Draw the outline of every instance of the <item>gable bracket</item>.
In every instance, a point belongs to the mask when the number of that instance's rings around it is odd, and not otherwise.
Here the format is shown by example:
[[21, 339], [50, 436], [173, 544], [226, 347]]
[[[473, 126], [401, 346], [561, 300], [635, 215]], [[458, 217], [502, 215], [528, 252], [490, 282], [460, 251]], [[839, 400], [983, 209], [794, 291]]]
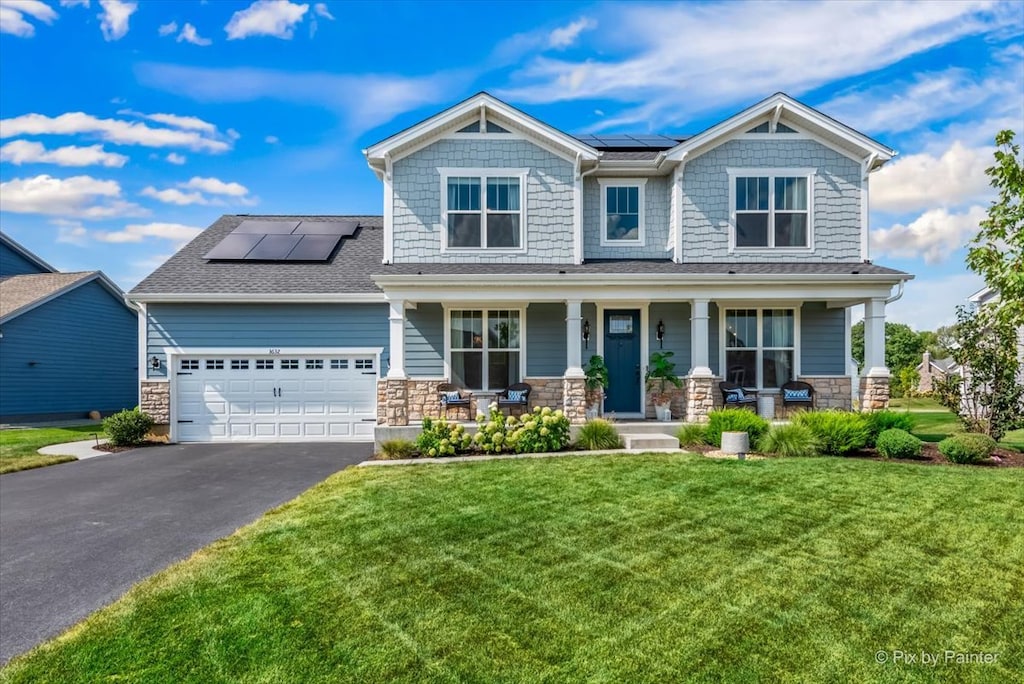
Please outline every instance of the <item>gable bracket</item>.
[[779, 102], [776, 106], [770, 122], [770, 133], [776, 133], [777, 125], [781, 115], [783, 108], [783, 104]]

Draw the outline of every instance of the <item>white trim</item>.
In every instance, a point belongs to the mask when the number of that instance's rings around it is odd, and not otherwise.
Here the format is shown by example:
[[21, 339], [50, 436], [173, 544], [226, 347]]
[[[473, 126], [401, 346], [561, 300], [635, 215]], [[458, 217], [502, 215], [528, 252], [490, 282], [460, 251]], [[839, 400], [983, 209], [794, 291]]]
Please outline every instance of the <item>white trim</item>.
[[[647, 178], [614, 178], [598, 177], [600, 197], [600, 245], [609, 247], [624, 246], [645, 246], [646, 236], [646, 228], [645, 224], [646, 216], [646, 188]], [[607, 194], [605, 190], [609, 187], [622, 187], [629, 188], [636, 187], [638, 191], [638, 238], [630, 240], [615, 240], [607, 238]]]
[[[500, 304], [487, 305], [476, 302], [461, 303], [451, 302], [442, 303], [443, 311], [444, 337], [444, 371], [447, 382], [454, 382], [451, 367], [451, 355], [452, 351], [451, 338], [451, 310], [481, 311], [482, 315], [483, 334], [486, 341], [488, 315], [490, 311], [515, 311], [519, 313], [520, 319], [520, 343], [518, 349], [494, 350], [498, 351], [519, 351], [519, 382], [523, 382], [526, 377], [527, 363], [527, 304], [514, 305]], [[465, 388], [477, 394], [497, 393], [502, 390], [478, 388]], [[482, 362], [482, 380], [488, 380], [487, 362], [486, 355]], [[485, 346], [478, 349], [482, 353], [491, 351]], [[475, 351], [461, 349], [459, 351]]]
[[583, 219], [582, 215], [583, 211], [583, 189], [582, 160], [581, 155], [577, 154], [574, 166], [573, 207], [573, 264], [583, 264]]
[[387, 299], [383, 292], [367, 293], [275, 293], [256, 292], [252, 293], [134, 293], [129, 296], [131, 300], [138, 303], [176, 303], [183, 302], [234, 303], [286, 303], [290, 302], [313, 303], [386, 303]]
[[[437, 167], [440, 180], [440, 201], [441, 253], [477, 253], [482, 254], [505, 253], [525, 253], [528, 247], [527, 212], [528, 188], [530, 168], [481, 168]], [[519, 219], [520, 229], [520, 246], [511, 248], [488, 247], [486, 243], [487, 233], [487, 178], [511, 178], [518, 177], [520, 185]], [[480, 179], [480, 247], [448, 247], [448, 180], [453, 177], [475, 177]], [[472, 214], [477, 212], [459, 211], [458, 213]], [[509, 215], [515, 212], [496, 212]]]
[[385, 163], [385, 170], [383, 177], [383, 264], [393, 263], [394, 257], [394, 236], [393, 213], [394, 204], [393, 175], [393, 164], [390, 154], [386, 154], [384, 159]]
[[139, 390], [138, 405], [142, 404], [141, 389], [141, 383], [148, 380], [149, 367], [148, 358], [148, 313], [146, 304], [139, 304], [137, 318], [137, 354]]
[[683, 217], [684, 175], [688, 156], [684, 153], [673, 173], [672, 180], [671, 196], [674, 201], [674, 206], [672, 210], [673, 228], [670, 235], [673, 242], [673, 259], [675, 263], [683, 263]]
[[[727, 167], [729, 212], [728, 227], [728, 253], [754, 253], [771, 254], [784, 253], [788, 254], [811, 253], [815, 252], [814, 227], [814, 196], [817, 168], [778, 168], [774, 167], [752, 168], [741, 168]], [[775, 179], [781, 177], [806, 178], [807, 187], [807, 246], [775, 246], [775, 216], [777, 211], [775, 207]], [[744, 177], [768, 177], [768, 223], [767, 230], [768, 246], [740, 247], [736, 245], [737, 215], [736, 179]], [[764, 213], [747, 210], [743, 213]]]
[[861, 166], [861, 195], [860, 199], [861, 203], [860, 221], [861, 239], [861, 259], [866, 262], [870, 259], [870, 241], [869, 186], [870, 181], [869, 176], [872, 170], [874, 163], [877, 158], [877, 154], [873, 154], [862, 160]]
[[764, 388], [762, 372], [764, 350], [789, 350], [789, 347], [763, 347], [763, 311], [778, 309], [794, 311], [794, 335], [792, 379], [796, 380], [801, 374], [801, 355], [802, 351], [801, 328], [801, 311], [803, 302], [774, 302], [752, 301], [750, 302], [738, 302], [718, 303], [719, 349], [719, 375], [724, 379], [728, 380], [726, 366], [726, 314], [729, 309], [757, 309], [757, 347], [745, 347], [756, 351], [756, 385], [747, 385], [743, 386], [771, 392], [776, 391], [780, 388]]

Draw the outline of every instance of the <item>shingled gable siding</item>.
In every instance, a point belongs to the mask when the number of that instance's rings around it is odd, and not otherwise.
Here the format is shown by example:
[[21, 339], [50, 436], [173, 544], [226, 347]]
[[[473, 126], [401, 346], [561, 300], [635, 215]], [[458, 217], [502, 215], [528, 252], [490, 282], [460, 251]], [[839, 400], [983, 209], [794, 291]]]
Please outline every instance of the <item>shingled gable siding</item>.
[[824, 302], [805, 302], [801, 310], [801, 375], [846, 375], [846, 363], [849, 353], [845, 348], [846, 339], [845, 328], [846, 323], [845, 308], [827, 308]]
[[9, 248], [6, 244], [0, 243], [0, 277], [41, 273], [48, 272], [40, 268], [13, 250]]
[[566, 308], [564, 304], [556, 303], [534, 303], [527, 308], [526, 343], [527, 355], [527, 377], [561, 377], [565, 374], [567, 357], [566, 348]]
[[[394, 207], [394, 263], [439, 262], [486, 263], [571, 263], [573, 258], [573, 164], [525, 140], [461, 140], [443, 139], [396, 162], [393, 169]], [[445, 254], [441, 252], [443, 226], [441, 222], [442, 196], [438, 168], [529, 168], [526, 191], [526, 252], [459, 251]]]
[[383, 348], [382, 374], [386, 371], [388, 356], [388, 307], [384, 304], [154, 304], [148, 306], [147, 359], [156, 356], [161, 360], [161, 371], [148, 370], [150, 379], [166, 377], [165, 347], [198, 348], [249, 348], [332, 347]]
[[[683, 260], [690, 262], [770, 262], [799, 260], [832, 261], [859, 261], [861, 257], [860, 220], [860, 164], [816, 142], [808, 140], [775, 141], [738, 139], [729, 141], [710, 151], [689, 161], [685, 167], [683, 183]], [[817, 168], [813, 196], [814, 206], [813, 227], [815, 251], [811, 255], [761, 250], [754, 253], [728, 253], [729, 231], [729, 178], [726, 170], [730, 168]]]
[[601, 199], [602, 189], [596, 177], [590, 176], [584, 179], [583, 206], [584, 259], [662, 259], [671, 258], [671, 252], [665, 251], [669, 241], [670, 196], [669, 191], [670, 177], [648, 177], [645, 188], [645, 242], [644, 246], [626, 245], [613, 245], [601, 246], [600, 241], [602, 228]]
[[444, 376], [444, 312], [441, 304], [431, 303], [419, 303], [416, 309], [406, 309], [405, 342], [405, 371], [409, 377], [420, 378], [440, 378]]
[[96, 281], [83, 285], [5, 323], [0, 348], [0, 416], [83, 417], [92, 409], [107, 413], [137, 404], [137, 319], [135, 314]]

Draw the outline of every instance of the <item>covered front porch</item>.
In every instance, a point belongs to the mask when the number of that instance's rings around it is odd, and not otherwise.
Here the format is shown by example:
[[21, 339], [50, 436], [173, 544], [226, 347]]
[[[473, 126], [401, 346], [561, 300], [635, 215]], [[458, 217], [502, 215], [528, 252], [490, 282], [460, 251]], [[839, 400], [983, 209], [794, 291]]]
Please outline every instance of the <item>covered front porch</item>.
[[[583, 423], [591, 406], [620, 421], [654, 419], [655, 391], [644, 382], [652, 352], [669, 352], [682, 386], [667, 388], [673, 420], [703, 422], [712, 409], [724, 403], [718, 382], [731, 381], [775, 400], [775, 418], [786, 416], [779, 389], [787, 380], [802, 380], [814, 388], [815, 408], [852, 408], [856, 394], [862, 410], [876, 410], [887, 406], [889, 373], [884, 364], [884, 316], [892, 282], [845, 284], [783, 281], [755, 286], [738, 278], [728, 283], [680, 281], [647, 277], [645, 284], [609, 274], [600, 279], [535, 277], [529, 282], [459, 277], [459, 284], [431, 276], [378, 276], [389, 300], [390, 357], [378, 388], [378, 426], [403, 426], [445, 414], [439, 398], [439, 386], [450, 382], [471, 395], [468, 410], [451, 408], [448, 417], [466, 420], [486, 411], [498, 392], [517, 382], [531, 385], [530, 405], [563, 409], [573, 424]], [[859, 303], [866, 305], [866, 372], [859, 378], [850, 372], [850, 309]], [[584, 370], [593, 355], [603, 357], [610, 381], [604, 393], [587, 389]]]

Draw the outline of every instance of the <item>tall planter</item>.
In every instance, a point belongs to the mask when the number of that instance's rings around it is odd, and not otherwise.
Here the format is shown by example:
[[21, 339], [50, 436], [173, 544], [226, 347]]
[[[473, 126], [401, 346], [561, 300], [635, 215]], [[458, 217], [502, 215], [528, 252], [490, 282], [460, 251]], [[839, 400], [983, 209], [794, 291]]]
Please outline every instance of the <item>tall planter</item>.
[[659, 421], [671, 421], [671, 411], [670, 406], [673, 395], [672, 388], [681, 389], [683, 385], [682, 380], [674, 374], [675, 364], [671, 359], [675, 354], [670, 351], [662, 351], [651, 354], [648, 370], [645, 376], [645, 383], [654, 403], [656, 416]]
[[609, 383], [608, 371], [602, 356], [598, 355], [592, 355], [584, 369], [587, 401], [586, 416], [588, 420], [595, 418], [600, 414], [605, 390]]

